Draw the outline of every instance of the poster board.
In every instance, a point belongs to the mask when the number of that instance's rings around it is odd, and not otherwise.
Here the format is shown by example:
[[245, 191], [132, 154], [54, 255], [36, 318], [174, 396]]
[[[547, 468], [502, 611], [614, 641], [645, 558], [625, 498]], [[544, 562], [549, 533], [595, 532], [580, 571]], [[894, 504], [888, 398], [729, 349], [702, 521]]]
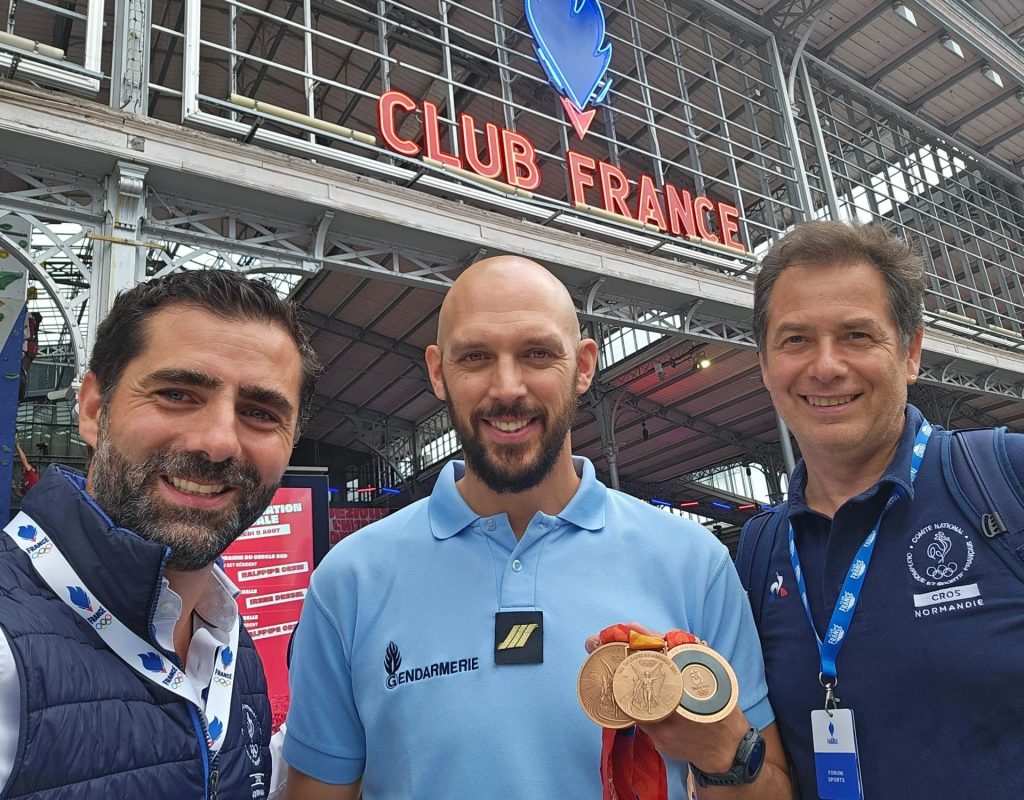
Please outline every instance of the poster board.
[[313, 569], [327, 551], [329, 534], [328, 511], [328, 479], [326, 475], [286, 474], [269, 507], [223, 554], [224, 570], [239, 589], [238, 604], [246, 628], [253, 639], [264, 665], [273, 717], [273, 729], [277, 730], [285, 718], [289, 701], [287, 655], [291, 635], [298, 621]]

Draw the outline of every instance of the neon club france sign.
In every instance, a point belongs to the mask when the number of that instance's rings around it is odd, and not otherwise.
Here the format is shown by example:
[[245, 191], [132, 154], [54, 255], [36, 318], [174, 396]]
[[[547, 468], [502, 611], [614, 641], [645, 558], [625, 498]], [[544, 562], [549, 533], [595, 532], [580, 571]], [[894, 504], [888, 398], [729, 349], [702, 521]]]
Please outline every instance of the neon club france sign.
[[[632, 181], [621, 168], [607, 161], [600, 161], [570, 148], [566, 153], [571, 203], [575, 208], [619, 221], [696, 241], [739, 254], [748, 252], [738, 238], [740, 213], [736, 207], [665, 183], [659, 190], [652, 176], [643, 172]], [[417, 101], [401, 91], [391, 90], [380, 96], [377, 109], [378, 131], [388, 149], [407, 157], [420, 157], [429, 164], [488, 181], [496, 181], [511, 188], [517, 194], [531, 197], [542, 181], [534, 144], [526, 135], [485, 121], [481, 140], [476, 119], [466, 112], [457, 115], [458, 154], [443, 149], [439, 108], [428, 100]], [[610, 66], [613, 46], [605, 40], [605, 19], [598, 0], [524, 0], [524, 12], [534, 40], [536, 56], [551, 86], [557, 91], [568, 120], [581, 141], [586, 135], [599, 105], [607, 99], [611, 85]], [[420, 112], [423, 132], [421, 142], [408, 139], [398, 133], [406, 116]]]

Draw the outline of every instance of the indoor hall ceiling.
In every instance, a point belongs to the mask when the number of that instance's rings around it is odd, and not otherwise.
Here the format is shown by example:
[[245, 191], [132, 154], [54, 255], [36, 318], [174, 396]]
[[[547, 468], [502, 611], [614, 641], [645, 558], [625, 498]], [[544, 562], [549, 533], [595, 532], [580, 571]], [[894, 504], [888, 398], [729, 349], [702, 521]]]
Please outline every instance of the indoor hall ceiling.
[[[806, 33], [815, 14], [819, 15], [806, 44], [807, 52], [832, 65], [951, 136], [959, 137], [979, 152], [1018, 170], [1024, 162], [1024, 83], [993, 64], [1002, 87], [981, 72], [989, 63], [986, 54], [972, 49], [964, 39], [935, 21], [928, 8], [945, 4], [940, 0], [920, 4], [907, 0], [902, 4], [913, 13], [916, 27], [897, 14], [891, 0], [732, 0], [728, 3], [775, 32], [786, 31], [780, 43], [791, 51], [798, 38]], [[1018, 0], [950, 0], [949, 5], [980, 16], [1012, 59], [1024, 69], [1024, 5]], [[946, 36], [961, 49], [962, 57], [953, 52], [953, 44], [942, 44]]]
[[[707, 499], [710, 492], [694, 482], [694, 473], [733, 463], [772, 461], [781, 469], [777, 422], [761, 378], [756, 354], [752, 350], [715, 343], [665, 337], [601, 373], [594, 392], [583, 398], [572, 432], [574, 451], [591, 459], [607, 481], [608, 465], [592, 403], [603, 395], [609, 414], [613, 412], [619, 476], [624, 489], [676, 500]], [[313, 332], [312, 343], [327, 367], [319, 385], [309, 437], [337, 447], [369, 452], [383, 442], [366, 440], [371, 424], [375, 435], [401, 436], [443, 408], [431, 391], [421, 354], [434, 340], [441, 293], [330, 269], [304, 281], [295, 294], [306, 307]], [[1024, 401], [960, 392], [929, 385], [917, 385], [910, 396], [935, 423], [957, 427], [1004, 424], [1024, 431]], [[697, 356], [709, 357], [712, 365], [698, 370]], [[438, 470], [435, 464], [425, 470], [427, 480]]]

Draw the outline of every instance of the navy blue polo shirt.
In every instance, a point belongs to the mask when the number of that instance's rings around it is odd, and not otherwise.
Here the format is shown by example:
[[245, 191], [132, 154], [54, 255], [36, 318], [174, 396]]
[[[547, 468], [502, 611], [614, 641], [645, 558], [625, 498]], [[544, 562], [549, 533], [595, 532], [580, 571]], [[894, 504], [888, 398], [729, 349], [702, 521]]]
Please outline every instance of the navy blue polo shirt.
[[[845, 503], [831, 519], [808, 508], [803, 496], [807, 473], [802, 460], [793, 474], [788, 509], [807, 586], [810, 607], [819, 636], [823, 635], [852, 560], [896, 485], [908, 492], [885, 517], [854, 616], [837, 661], [837, 697], [854, 712], [865, 797], [916, 800], [971, 798], [1021, 800], [1024, 791], [1024, 585], [1007, 568], [971, 520], [965, 517], [947, 490], [941, 462], [938, 429], [932, 437], [915, 484], [909, 482], [910, 451], [924, 417], [909, 405], [905, 429], [894, 459], [878, 483]], [[819, 653], [797, 590], [784, 528], [774, 543], [765, 595], [751, 600], [762, 605], [761, 635], [771, 702], [804, 799], [817, 797], [810, 719], [811, 710], [823, 707], [824, 693], [818, 681]], [[1024, 436], [1006, 437], [1012, 465], [1024, 477]]]

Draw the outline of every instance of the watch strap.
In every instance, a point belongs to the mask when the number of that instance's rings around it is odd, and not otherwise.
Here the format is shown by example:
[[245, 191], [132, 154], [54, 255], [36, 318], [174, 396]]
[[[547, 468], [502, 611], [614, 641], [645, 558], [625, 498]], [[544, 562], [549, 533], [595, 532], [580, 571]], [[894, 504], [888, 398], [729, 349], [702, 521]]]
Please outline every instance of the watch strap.
[[740, 742], [730, 770], [724, 773], [706, 773], [691, 763], [690, 768], [699, 787], [715, 786], [738, 786], [750, 784], [756, 779], [764, 763], [764, 753], [751, 772], [749, 768], [750, 758], [758, 744], [764, 748], [763, 737], [756, 727], [751, 726]]

